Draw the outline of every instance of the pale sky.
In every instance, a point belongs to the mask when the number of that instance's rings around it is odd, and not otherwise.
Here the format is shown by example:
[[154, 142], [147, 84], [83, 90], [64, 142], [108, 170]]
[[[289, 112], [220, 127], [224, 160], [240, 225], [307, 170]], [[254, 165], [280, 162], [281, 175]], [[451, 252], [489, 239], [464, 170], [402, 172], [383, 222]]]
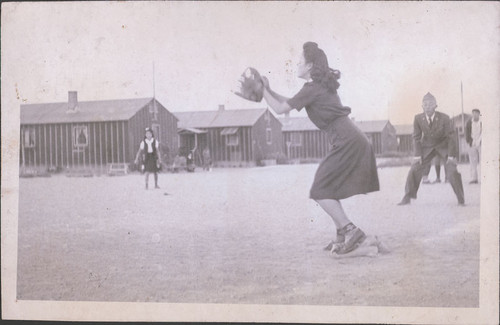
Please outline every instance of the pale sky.
[[[254, 103], [243, 100], [230, 92], [245, 67], [252, 66], [268, 77], [273, 88], [282, 95], [293, 96], [305, 81], [296, 78], [296, 64], [304, 42], [315, 41], [327, 54], [330, 66], [342, 72], [339, 94], [344, 105], [352, 107], [352, 116], [359, 120], [390, 119], [393, 124], [412, 123], [414, 115], [421, 112], [421, 99], [429, 90], [437, 98], [438, 110], [454, 116], [461, 112], [460, 82], [464, 84], [464, 110], [469, 113], [475, 107], [482, 109], [499, 108], [500, 41], [499, 28], [500, 6], [494, 2], [314, 2], [256, 2], [84, 2], [78, 3], [4, 3], [2, 10], [2, 104], [17, 110], [20, 103], [66, 102], [68, 90], [76, 90], [80, 101], [153, 97], [153, 61], [155, 66], [156, 97], [169, 111], [214, 110], [222, 103], [228, 109], [266, 107], [265, 102]], [[295, 116], [305, 116], [303, 111]]]

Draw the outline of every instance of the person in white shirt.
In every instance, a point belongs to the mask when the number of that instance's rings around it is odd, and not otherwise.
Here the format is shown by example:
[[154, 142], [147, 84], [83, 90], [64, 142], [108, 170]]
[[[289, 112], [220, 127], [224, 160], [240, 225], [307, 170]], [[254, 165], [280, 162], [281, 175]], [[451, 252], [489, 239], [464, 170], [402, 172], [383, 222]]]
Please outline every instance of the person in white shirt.
[[145, 186], [148, 190], [149, 173], [154, 173], [155, 188], [159, 189], [158, 182], [158, 172], [161, 165], [161, 156], [159, 146], [159, 142], [154, 138], [154, 134], [151, 128], [146, 128], [145, 132], [145, 136], [144, 140], [140, 142], [140, 147], [136, 155], [135, 164], [138, 164], [140, 155], [142, 152], [143, 156], [143, 160], [145, 175]]
[[479, 179], [478, 176], [478, 166], [480, 162], [481, 151], [482, 131], [482, 122], [480, 118], [480, 110], [476, 108], [472, 110], [473, 117], [467, 122], [465, 130], [466, 140], [470, 147], [468, 152], [471, 169], [471, 184], [477, 184]]

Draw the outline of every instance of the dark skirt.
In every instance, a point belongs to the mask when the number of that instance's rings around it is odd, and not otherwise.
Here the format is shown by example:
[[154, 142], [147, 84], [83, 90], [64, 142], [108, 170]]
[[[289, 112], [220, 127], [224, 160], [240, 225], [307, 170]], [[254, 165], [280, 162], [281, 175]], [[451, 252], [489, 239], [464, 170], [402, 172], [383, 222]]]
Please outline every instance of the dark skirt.
[[331, 124], [327, 130], [330, 148], [328, 154], [321, 162], [315, 175], [314, 181], [310, 193], [310, 198], [315, 200], [328, 199], [334, 199], [338, 200], [343, 199], [359, 194], [364, 194], [379, 190], [379, 183], [375, 157], [372, 146], [367, 138], [359, 128], [358, 129], [348, 116], [335, 119]]
[[144, 165], [144, 171], [147, 172], [151, 172], [156, 173], [158, 170], [157, 164], [157, 160], [156, 156], [152, 153], [147, 153], [145, 154]]

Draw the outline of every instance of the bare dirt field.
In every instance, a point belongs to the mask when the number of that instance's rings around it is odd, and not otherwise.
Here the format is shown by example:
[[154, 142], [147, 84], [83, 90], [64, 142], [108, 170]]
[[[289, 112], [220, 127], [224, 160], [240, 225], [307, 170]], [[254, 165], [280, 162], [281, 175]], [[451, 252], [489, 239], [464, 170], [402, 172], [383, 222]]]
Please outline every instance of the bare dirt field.
[[479, 217], [480, 185], [468, 185], [468, 165], [459, 166], [464, 182], [467, 207], [459, 207], [449, 184], [421, 185], [418, 199], [409, 206], [396, 206], [402, 196], [408, 167], [379, 168], [381, 191], [353, 197], [343, 201], [346, 212], [367, 233], [377, 235], [391, 250], [391, 254], [337, 260], [321, 249], [334, 235], [333, 221], [307, 196], [317, 165], [287, 165], [242, 169], [217, 169], [211, 172], [160, 174], [160, 190], [145, 190], [143, 176], [138, 174], [119, 177], [68, 178], [62, 175], [45, 178], [20, 179], [17, 297], [22, 300], [117, 301], [206, 303], [388, 306], [479, 307]]

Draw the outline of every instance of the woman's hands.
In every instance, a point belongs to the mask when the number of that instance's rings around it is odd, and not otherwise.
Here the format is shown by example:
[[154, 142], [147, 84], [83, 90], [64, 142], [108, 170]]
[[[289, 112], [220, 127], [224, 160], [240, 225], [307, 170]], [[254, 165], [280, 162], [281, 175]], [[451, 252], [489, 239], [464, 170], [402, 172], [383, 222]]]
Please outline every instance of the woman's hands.
[[282, 114], [288, 112], [292, 109], [287, 102], [288, 98], [280, 95], [270, 89], [269, 82], [266, 77], [261, 77], [262, 83], [264, 87], [263, 91], [264, 98], [270, 107], [278, 114]]

